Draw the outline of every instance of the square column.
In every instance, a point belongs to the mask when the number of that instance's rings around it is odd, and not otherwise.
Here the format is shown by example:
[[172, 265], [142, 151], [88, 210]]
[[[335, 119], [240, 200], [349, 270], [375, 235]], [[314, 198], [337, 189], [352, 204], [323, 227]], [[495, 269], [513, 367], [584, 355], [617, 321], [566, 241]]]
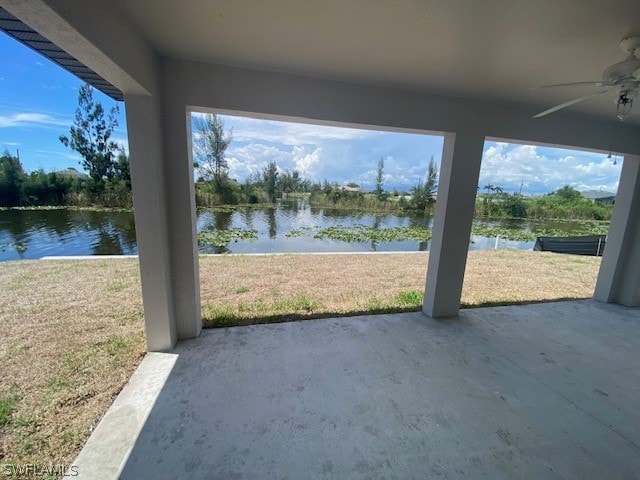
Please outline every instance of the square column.
[[598, 301], [610, 303], [617, 303], [628, 306], [640, 306], [640, 155], [629, 155], [624, 157], [624, 161], [617, 195], [607, 241], [597, 280], [594, 297]]
[[197, 337], [202, 330], [199, 270], [196, 223], [195, 186], [191, 139], [191, 116], [184, 103], [165, 95], [163, 106], [164, 145], [168, 221], [171, 252], [172, 287], [174, 294], [177, 333], [178, 339], [187, 339]]
[[465, 269], [477, 192], [477, 188], [484, 143], [484, 135], [458, 132], [445, 135], [434, 220], [423, 307], [423, 313], [434, 318], [444, 318], [457, 316], [459, 309]]
[[134, 211], [137, 243], [138, 247], [147, 347], [149, 351], [165, 351], [173, 348], [177, 339], [171, 277], [169, 235], [167, 223], [165, 177], [163, 164], [161, 115], [157, 100], [150, 96], [126, 95], [125, 99]]
[[[188, 135], [184, 112], [170, 124], [172, 130], [166, 130], [167, 113], [158, 99], [152, 96], [126, 94], [125, 98], [131, 162], [131, 174], [136, 232], [139, 256], [147, 345], [148, 351], [166, 351], [174, 347], [177, 340], [197, 336], [201, 329], [199, 283], [193, 280], [198, 276], [197, 253], [195, 231], [195, 209], [193, 195], [193, 176], [186, 144]], [[165, 139], [170, 136], [183, 139], [185, 146], [183, 155], [169, 155]]]

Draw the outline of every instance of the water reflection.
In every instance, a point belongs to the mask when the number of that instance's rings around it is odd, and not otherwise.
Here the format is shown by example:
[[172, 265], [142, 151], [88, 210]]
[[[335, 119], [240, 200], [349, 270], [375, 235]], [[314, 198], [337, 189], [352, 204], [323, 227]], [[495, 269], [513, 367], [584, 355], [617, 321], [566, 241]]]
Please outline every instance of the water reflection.
[[[376, 230], [380, 229], [381, 222], [381, 218], [379, 215], [375, 215], [373, 221], [372, 228]], [[378, 243], [377, 241], [372, 239], [371, 244], [371, 250], [373, 251], [377, 251], [377, 247]]]
[[277, 229], [276, 214], [276, 210], [273, 208], [268, 208], [266, 212], [266, 216], [268, 224], [269, 238], [273, 240], [276, 239]]
[[0, 260], [31, 258], [38, 258], [49, 255], [135, 254], [137, 251], [134, 220], [131, 212], [104, 212], [58, 209], [54, 210], [10, 210], [0, 211]]
[[242, 219], [242, 220], [246, 226], [247, 229], [254, 229], [253, 216], [254, 218], [255, 210], [251, 208], [246, 208], [248, 209], [244, 209], [239, 212]]
[[[310, 237], [286, 237], [287, 233], [294, 229], [307, 228], [324, 228], [341, 224], [346, 227], [360, 224], [378, 229], [400, 227], [418, 227], [431, 228], [433, 219], [423, 215], [378, 215], [327, 208], [310, 207], [306, 198], [298, 199], [294, 198], [282, 201], [274, 208], [253, 209], [249, 208], [226, 211], [201, 210], [197, 214], [197, 229], [226, 230], [236, 228], [258, 231], [258, 239], [254, 241], [239, 240], [222, 247], [200, 246], [201, 253], [239, 253], [363, 251], [428, 251], [430, 242], [400, 241], [384, 242], [350, 243], [331, 240], [320, 240]], [[102, 212], [59, 209], [61, 210], [0, 210], [0, 261], [27, 258], [38, 258], [48, 255], [78, 255], [133, 254], [137, 253], [134, 219], [132, 212]], [[523, 220], [506, 220], [501, 222], [491, 221], [480, 221], [476, 223], [504, 227], [516, 227], [531, 230], [541, 226], [558, 229], [575, 227], [578, 223], [552, 221], [546, 222]], [[475, 237], [470, 249], [495, 248], [495, 238]], [[507, 248], [528, 249], [533, 248], [533, 242], [508, 242]]]
[[[409, 218], [409, 227], [431, 228], [433, 221], [432, 216], [425, 215], [423, 216], [414, 216]], [[429, 241], [419, 241], [418, 244], [418, 251], [428, 251]]]

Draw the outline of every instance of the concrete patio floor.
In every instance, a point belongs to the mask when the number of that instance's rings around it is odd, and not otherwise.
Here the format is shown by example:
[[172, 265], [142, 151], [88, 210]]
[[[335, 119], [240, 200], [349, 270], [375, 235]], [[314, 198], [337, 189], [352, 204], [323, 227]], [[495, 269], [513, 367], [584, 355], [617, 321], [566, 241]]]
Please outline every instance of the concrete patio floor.
[[93, 434], [75, 463], [81, 478], [166, 479], [370, 478], [374, 479], [477, 478], [502, 479], [524, 478], [631, 479], [640, 477], [640, 310], [586, 300], [521, 306], [464, 310], [456, 320], [436, 321], [417, 313], [355, 317], [208, 330], [195, 340], [181, 342], [173, 353], [149, 353]]

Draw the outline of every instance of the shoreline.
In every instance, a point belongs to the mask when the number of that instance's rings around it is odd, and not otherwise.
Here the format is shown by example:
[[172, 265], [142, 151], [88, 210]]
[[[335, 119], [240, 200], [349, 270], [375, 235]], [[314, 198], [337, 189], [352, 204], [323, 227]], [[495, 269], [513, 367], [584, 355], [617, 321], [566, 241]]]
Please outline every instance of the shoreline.
[[[49, 211], [62, 210], [85, 211], [108, 212], [121, 212], [134, 213], [133, 207], [114, 207], [92, 206], [63, 206], [53, 205], [51, 206], [24, 206], [0, 207], [0, 211], [9, 211], [13, 210], [22, 211]], [[488, 221], [492, 222], [499, 221], [559, 222], [585, 222], [597, 224], [609, 224], [611, 220], [601, 220], [578, 218], [557, 218], [553, 217], [549, 218], [531, 217], [508, 217], [478, 216], [474, 215], [473, 221]], [[418, 211], [389, 211], [362, 209], [350, 207], [343, 207], [319, 205], [310, 205], [311, 207], [329, 210], [348, 211], [352, 211], [359, 214], [366, 213], [374, 215], [388, 215], [406, 217], [411, 217], [421, 213]], [[213, 206], [196, 206], [196, 211], [200, 210], [211, 211], [220, 211], [225, 212], [243, 209], [277, 208], [277, 204], [267, 203], [259, 203], [257, 204], [225, 204]], [[303, 197], [291, 197], [294, 198], [305, 198]]]

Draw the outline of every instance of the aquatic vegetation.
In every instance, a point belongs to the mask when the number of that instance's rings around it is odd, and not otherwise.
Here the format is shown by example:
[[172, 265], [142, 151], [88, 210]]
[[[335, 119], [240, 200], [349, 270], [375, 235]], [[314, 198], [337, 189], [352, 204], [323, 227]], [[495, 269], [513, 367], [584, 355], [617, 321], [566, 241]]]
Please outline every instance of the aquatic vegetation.
[[11, 242], [7, 243], [0, 243], [0, 252], [3, 252], [7, 250], [7, 249], [11, 249], [15, 248], [16, 252], [21, 253], [25, 252], [27, 250], [27, 246], [20, 242]]
[[227, 204], [212, 206], [198, 206], [197, 209], [199, 211], [207, 211], [229, 213], [235, 212], [241, 210], [245, 211], [248, 210], [260, 210], [268, 208], [274, 208], [277, 206], [273, 203], [255, 203], [253, 204], [241, 204], [233, 205]]
[[202, 245], [212, 245], [218, 247], [222, 247], [232, 242], [236, 242], [240, 240], [251, 241], [257, 240], [257, 230], [253, 230], [238, 228], [234, 228], [227, 230], [203, 230], [198, 235], [198, 243]]
[[[290, 231], [285, 236], [289, 238], [302, 237], [308, 237], [322, 240], [327, 239], [355, 243], [365, 243], [372, 242], [376, 243], [396, 241], [411, 241], [426, 242], [431, 240], [431, 230], [423, 227], [401, 227], [377, 229], [373, 227], [358, 225], [350, 226], [336, 225], [320, 229], [315, 227], [304, 227]], [[482, 225], [473, 225], [471, 235], [490, 238], [497, 237], [514, 241], [535, 241], [538, 236], [573, 236], [607, 234], [609, 224], [600, 222], [584, 222], [577, 227], [560, 229], [556, 228], [535, 228], [531, 231], [520, 228], [510, 228]]]
[[513, 241], [535, 241], [537, 237], [543, 236], [558, 237], [596, 235], [607, 235], [609, 227], [608, 222], [587, 221], [581, 223], [577, 226], [569, 228], [535, 228], [531, 231], [520, 228], [509, 228], [493, 226], [479, 225], [473, 225], [471, 235], [491, 238], [498, 237]]
[[322, 240], [327, 239], [353, 243], [365, 243], [372, 242], [376, 243], [396, 241], [412, 241], [425, 242], [431, 240], [431, 230], [423, 227], [401, 227], [377, 229], [373, 227], [362, 225], [345, 226], [341, 225], [337, 225], [320, 229], [312, 227], [304, 227], [299, 229], [295, 229], [284, 235], [287, 237], [302, 237], [306, 236]]

